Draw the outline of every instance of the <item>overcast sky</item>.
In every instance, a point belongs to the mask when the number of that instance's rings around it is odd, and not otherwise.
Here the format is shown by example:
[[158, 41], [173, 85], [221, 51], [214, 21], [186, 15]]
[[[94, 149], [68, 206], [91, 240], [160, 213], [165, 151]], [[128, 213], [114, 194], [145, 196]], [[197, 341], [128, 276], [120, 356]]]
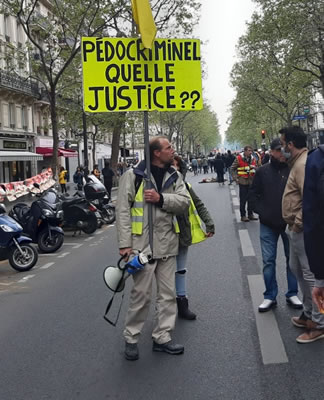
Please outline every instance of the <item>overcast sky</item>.
[[202, 0], [202, 16], [199, 27], [196, 31], [197, 34], [202, 41], [209, 41], [201, 50], [203, 59], [207, 65], [207, 79], [203, 81], [204, 89], [204, 97], [208, 99], [213, 109], [217, 114], [220, 125], [220, 131], [223, 137], [227, 126], [226, 122], [229, 116], [229, 105], [235, 94], [229, 83], [230, 72], [236, 59], [235, 47], [240, 36], [245, 33], [246, 29], [245, 23], [249, 21], [255, 7], [251, 0]]

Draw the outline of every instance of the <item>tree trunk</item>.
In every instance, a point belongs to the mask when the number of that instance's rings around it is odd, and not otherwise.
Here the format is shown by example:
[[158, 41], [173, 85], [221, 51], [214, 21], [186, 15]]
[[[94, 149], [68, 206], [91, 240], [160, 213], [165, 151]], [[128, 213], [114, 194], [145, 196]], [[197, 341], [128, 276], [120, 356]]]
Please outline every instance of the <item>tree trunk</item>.
[[58, 170], [58, 130], [57, 119], [56, 100], [56, 96], [55, 87], [52, 87], [50, 93], [51, 113], [52, 132], [53, 138], [53, 151], [51, 167], [53, 172], [53, 178], [55, 178]]
[[117, 168], [119, 151], [120, 143], [120, 136], [123, 128], [125, 124], [125, 119], [126, 113], [118, 113], [114, 124], [112, 142], [111, 164], [111, 167], [115, 173], [115, 176], [117, 176]]

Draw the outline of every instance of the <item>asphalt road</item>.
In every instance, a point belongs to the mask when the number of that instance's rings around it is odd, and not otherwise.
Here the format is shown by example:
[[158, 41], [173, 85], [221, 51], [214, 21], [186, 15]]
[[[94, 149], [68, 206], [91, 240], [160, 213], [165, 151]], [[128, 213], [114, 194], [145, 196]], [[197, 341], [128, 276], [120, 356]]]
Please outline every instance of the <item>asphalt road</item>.
[[[153, 305], [140, 342], [140, 360], [131, 363], [123, 358], [124, 342], [122, 336], [123, 324], [131, 282], [127, 282], [124, 303], [120, 320], [116, 328], [109, 325], [102, 318], [110, 293], [103, 283], [102, 275], [105, 265], [117, 263], [118, 257], [115, 226], [105, 227], [91, 236], [72, 237], [71, 233], [66, 234], [64, 247], [53, 256], [41, 255], [37, 267], [26, 273], [17, 273], [5, 262], [0, 263], [0, 400], [70, 400], [74, 399], [153, 400], [176, 399], [259, 400], [281, 399], [288, 400], [310, 400], [322, 398], [324, 375], [323, 341], [305, 345], [298, 344], [295, 339], [301, 331], [291, 325], [290, 317], [297, 314], [285, 304], [284, 258], [281, 244], [278, 253], [278, 277], [280, 289], [277, 309], [260, 317], [255, 311], [254, 302], [258, 300], [252, 284], [261, 278], [261, 260], [258, 234], [259, 222], [240, 223], [236, 219], [235, 193], [228, 186], [220, 187], [216, 183], [198, 184], [202, 176], [194, 177], [190, 173], [189, 180], [212, 214], [217, 229], [214, 237], [190, 249], [188, 264], [188, 286], [191, 309], [199, 315], [196, 321], [178, 321], [173, 338], [185, 345], [185, 353], [181, 356], [153, 353], [151, 337]], [[241, 245], [243, 236], [251, 240], [252, 255], [245, 255]], [[275, 345], [281, 341], [286, 358], [277, 357]], [[269, 364], [268, 352], [275, 355]]]

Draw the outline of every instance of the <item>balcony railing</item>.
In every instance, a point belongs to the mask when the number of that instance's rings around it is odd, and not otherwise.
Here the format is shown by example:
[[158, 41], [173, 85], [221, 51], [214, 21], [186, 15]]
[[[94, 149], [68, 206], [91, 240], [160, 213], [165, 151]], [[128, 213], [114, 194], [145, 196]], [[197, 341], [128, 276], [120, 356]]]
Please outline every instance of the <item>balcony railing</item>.
[[0, 70], [0, 87], [2, 87], [18, 91], [35, 97], [40, 97], [40, 92], [37, 83], [33, 82], [30, 78], [25, 79], [13, 73], [2, 70]]

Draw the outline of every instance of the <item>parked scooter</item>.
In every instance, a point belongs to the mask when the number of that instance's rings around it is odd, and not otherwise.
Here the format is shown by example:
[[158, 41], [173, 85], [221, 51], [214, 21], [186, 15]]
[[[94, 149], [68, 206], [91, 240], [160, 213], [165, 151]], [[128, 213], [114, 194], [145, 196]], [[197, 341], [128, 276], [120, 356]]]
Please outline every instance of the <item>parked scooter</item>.
[[[63, 245], [64, 239], [64, 234], [63, 230], [60, 226], [63, 221], [63, 211], [56, 211], [56, 193], [51, 189], [41, 193], [35, 195], [39, 198], [34, 201], [30, 207], [24, 203], [19, 203], [13, 206], [13, 207], [9, 214], [13, 218], [23, 227], [24, 233], [31, 237], [34, 243], [37, 243], [40, 250], [45, 253], [52, 253], [58, 250]], [[35, 184], [35, 188], [39, 188], [39, 185]]]
[[86, 199], [92, 202], [97, 208], [100, 212], [102, 221], [107, 224], [112, 224], [115, 220], [116, 216], [115, 215], [115, 206], [111, 204], [109, 196], [104, 185], [100, 181], [97, 177], [92, 174], [87, 176], [87, 181], [84, 187], [84, 191]]
[[27, 271], [31, 269], [36, 263], [38, 259], [38, 254], [36, 249], [31, 245], [32, 239], [22, 235], [23, 229], [14, 219], [6, 215], [6, 209], [4, 205], [0, 203], [0, 260], [4, 260], [8, 259], [11, 267], [20, 272]]
[[91, 234], [95, 232], [98, 226], [97, 216], [101, 217], [96, 207], [87, 200], [82, 192], [76, 192], [72, 198], [69, 198], [65, 195], [57, 194], [58, 207], [63, 210], [64, 214], [64, 218], [63, 225], [64, 230], [72, 230], [76, 231], [81, 230], [87, 234]]

